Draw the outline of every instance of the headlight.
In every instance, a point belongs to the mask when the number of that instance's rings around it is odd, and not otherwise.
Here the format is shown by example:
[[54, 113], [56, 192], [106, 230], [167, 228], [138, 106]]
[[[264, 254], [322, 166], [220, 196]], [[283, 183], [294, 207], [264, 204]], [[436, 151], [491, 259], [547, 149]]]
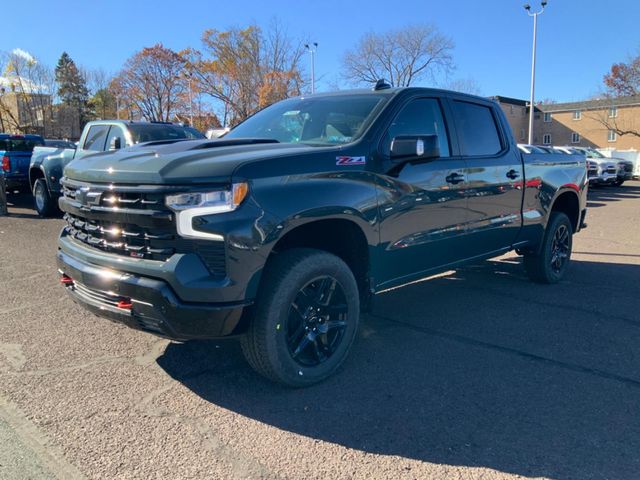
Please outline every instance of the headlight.
[[[202, 192], [186, 193], [166, 196], [165, 203], [169, 208], [177, 212], [189, 209], [200, 209], [205, 208], [212, 211], [208, 213], [222, 213], [235, 210], [240, 203], [244, 200], [248, 191], [248, 183], [237, 183], [232, 185], [231, 189], [206, 192]], [[213, 211], [214, 207], [217, 210]]]
[[193, 229], [193, 221], [194, 217], [223, 213], [233, 211], [242, 203], [248, 192], [248, 184], [243, 182], [232, 185], [230, 189], [202, 192], [185, 193], [165, 196], [165, 204], [176, 213], [176, 224], [179, 235], [186, 238], [200, 238], [214, 240], [224, 240], [223, 235]]

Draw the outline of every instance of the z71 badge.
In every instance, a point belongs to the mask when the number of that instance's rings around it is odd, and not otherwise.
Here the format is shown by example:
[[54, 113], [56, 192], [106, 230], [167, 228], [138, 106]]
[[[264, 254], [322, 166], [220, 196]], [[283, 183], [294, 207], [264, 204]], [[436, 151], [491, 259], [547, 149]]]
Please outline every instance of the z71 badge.
[[336, 165], [342, 166], [361, 165], [366, 164], [366, 156], [337, 156], [336, 159]]

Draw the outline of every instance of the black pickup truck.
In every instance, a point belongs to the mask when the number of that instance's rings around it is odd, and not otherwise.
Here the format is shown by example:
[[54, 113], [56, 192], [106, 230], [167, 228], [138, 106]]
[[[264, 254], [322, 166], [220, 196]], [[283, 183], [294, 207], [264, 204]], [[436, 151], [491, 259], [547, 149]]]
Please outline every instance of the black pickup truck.
[[520, 154], [500, 107], [486, 99], [446, 91], [418, 88], [394, 89], [379, 83], [374, 90], [320, 94], [281, 101], [252, 116], [220, 139], [197, 141], [158, 141], [73, 161], [65, 168], [61, 206], [67, 223], [60, 236], [57, 258], [62, 282], [74, 300], [100, 316], [174, 340], [239, 336], [245, 356], [254, 369], [274, 381], [293, 386], [305, 386], [326, 378], [342, 364], [356, 335], [360, 312], [368, 307], [373, 294], [464, 264], [515, 251], [524, 256], [524, 265], [532, 280], [553, 284], [563, 277], [570, 259], [573, 235], [583, 226], [588, 182], [584, 156]]

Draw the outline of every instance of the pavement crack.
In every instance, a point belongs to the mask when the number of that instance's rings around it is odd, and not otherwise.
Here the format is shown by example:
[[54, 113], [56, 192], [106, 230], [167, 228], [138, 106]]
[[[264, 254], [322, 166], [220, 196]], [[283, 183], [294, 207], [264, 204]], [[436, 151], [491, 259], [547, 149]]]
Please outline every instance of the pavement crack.
[[375, 314], [369, 314], [369, 316], [412, 330], [447, 339], [461, 343], [516, 356], [558, 367], [580, 373], [588, 374], [600, 377], [609, 380], [613, 380], [633, 387], [640, 388], [640, 381], [598, 369], [592, 368], [569, 362], [556, 360], [539, 355], [512, 348], [479, 340], [461, 335], [415, 325], [388, 317]]

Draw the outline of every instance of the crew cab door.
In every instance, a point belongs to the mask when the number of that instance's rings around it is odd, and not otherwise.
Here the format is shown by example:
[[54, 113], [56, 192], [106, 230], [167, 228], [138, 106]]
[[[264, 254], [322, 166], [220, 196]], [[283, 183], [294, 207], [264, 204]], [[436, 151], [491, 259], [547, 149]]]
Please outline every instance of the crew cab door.
[[[443, 102], [437, 98], [413, 98], [403, 105], [388, 126], [380, 141], [379, 152], [385, 166], [379, 177], [378, 196], [380, 223], [380, 256], [379, 269], [374, 274], [378, 287], [383, 288], [418, 276], [423, 272], [459, 259], [461, 254], [458, 250], [463, 239], [464, 225], [467, 220], [464, 173], [466, 162], [461, 158], [452, 156], [452, 150]], [[418, 156], [400, 164], [391, 161], [390, 151], [392, 139], [404, 135], [437, 135], [440, 154], [437, 158], [422, 159]]]
[[524, 175], [522, 156], [511, 140], [509, 132], [505, 131], [506, 121], [492, 102], [459, 100], [454, 98], [450, 103], [454, 118], [460, 151], [466, 161], [466, 194], [468, 198], [467, 251], [470, 257], [483, 255], [503, 249], [510, 248], [519, 232], [521, 225], [521, 211]]

